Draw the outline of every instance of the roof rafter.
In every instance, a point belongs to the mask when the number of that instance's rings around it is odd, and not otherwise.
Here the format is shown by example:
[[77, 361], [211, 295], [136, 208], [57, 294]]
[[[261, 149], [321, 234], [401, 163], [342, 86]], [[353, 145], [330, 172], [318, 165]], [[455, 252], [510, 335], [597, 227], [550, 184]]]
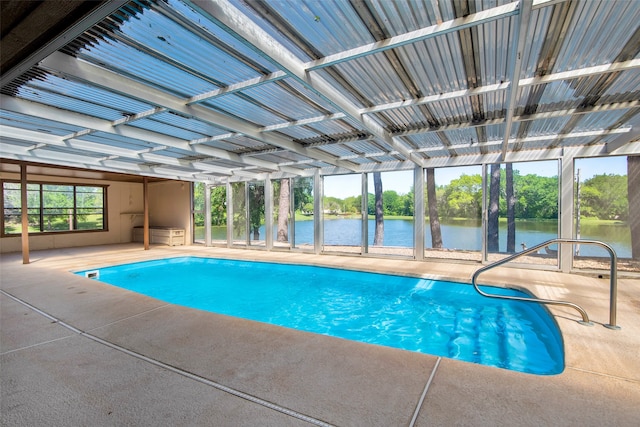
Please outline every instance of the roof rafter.
[[[240, 133], [268, 144], [284, 148], [305, 156], [354, 171], [358, 169], [350, 163], [339, 162], [333, 157], [312, 149], [307, 149], [294, 142], [283, 137], [261, 131], [260, 127], [254, 125], [223, 114], [197, 104], [187, 105], [183, 99], [169, 94], [85, 61], [57, 52], [41, 62], [39, 66], [79, 79], [121, 94], [130, 97], [167, 109], [186, 116], [196, 118], [205, 122], [229, 131]], [[277, 170], [277, 165], [270, 165], [270, 169]]]
[[183, 150], [231, 161], [241, 164], [256, 166], [273, 170], [278, 170], [277, 165], [256, 159], [248, 158], [219, 149], [202, 145], [190, 145], [188, 141], [134, 127], [120, 126], [113, 126], [112, 122], [83, 114], [60, 110], [56, 108], [34, 102], [15, 98], [0, 94], [0, 100], [5, 110], [23, 114], [45, 118], [49, 120], [80, 126], [109, 134], [114, 134], [160, 145], [164, 145]]
[[357, 106], [350, 101], [332, 85], [323, 78], [314, 73], [310, 73], [305, 69], [304, 64], [276, 40], [227, 1], [222, 0], [218, 2], [196, 3], [190, 0], [189, 3], [194, 9], [199, 10], [231, 35], [268, 60], [284, 70], [310, 90], [362, 125], [368, 131], [396, 149], [406, 157], [418, 165], [422, 165], [422, 160], [402, 143], [395, 139], [375, 121], [369, 117], [361, 115]]
[[510, 66], [510, 77], [511, 85], [509, 90], [509, 94], [506, 106], [506, 113], [501, 160], [506, 161], [509, 142], [515, 109], [524, 52], [529, 26], [532, 2], [531, 0], [520, 0], [519, 7], [519, 13], [517, 19], [517, 23], [516, 42], [513, 46], [512, 59]]
[[[0, 125], [0, 132], [5, 136], [13, 139], [29, 142], [40, 141], [34, 149], [40, 149], [47, 145], [73, 148], [98, 154], [109, 157], [113, 159], [118, 157], [148, 162], [188, 168], [194, 173], [204, 171], [214, 171], [218, 174], [225, 175], [233, 175], [228, 169], [211, 165], [202, 169], [202, 164], [206, 165], [205, 160], [197, 161], [190, 161], [160, 154], [153, 153], [167, 148], [166, 146], [154, 147], [144, 150], [136, 150], [112, 146], [104, 144], [67, 137], [42, 137], [40, 132], [31, 131]], [[27, 151], [33, 151], [28, 148]]]

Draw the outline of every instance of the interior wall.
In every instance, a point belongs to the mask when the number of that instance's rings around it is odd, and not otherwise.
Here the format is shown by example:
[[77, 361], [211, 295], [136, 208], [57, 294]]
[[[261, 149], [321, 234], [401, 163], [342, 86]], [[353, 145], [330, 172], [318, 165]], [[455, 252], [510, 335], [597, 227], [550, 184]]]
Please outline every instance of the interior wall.
[[192, 237], [191, 220], [191, 183], [182, 181], [163, 181], [148, 183], [149, 201], [149, 222], [151, 227], [156, 226], [182, 228], [185, 230], [186, 244], [191, 244]]
[[[132, 241], [132, 230], [134, 226], [143, 225], [143, 187], [141, 183], [80, 179], [44, 176], [29, 174], [28, 181], [64, 183], [94, 185], [107, 185], [107, 199], [108, 231], [95, 231], [68, 233], [30, 234], [29, 239], [29, 250], [38, 250], [95, 245], [126, 243]], [[22, 250], [21, 235], [7, 237], [0, 237], [0, 253], [18, 252]], [[0, 178], [7, 179], [20, 180], [20, 175], [4, 172], [0, 174]]]

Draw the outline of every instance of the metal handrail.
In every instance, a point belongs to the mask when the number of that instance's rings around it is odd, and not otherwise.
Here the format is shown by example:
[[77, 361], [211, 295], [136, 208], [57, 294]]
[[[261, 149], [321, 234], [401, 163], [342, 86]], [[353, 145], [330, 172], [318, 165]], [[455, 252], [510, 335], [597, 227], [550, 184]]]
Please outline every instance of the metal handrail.
[[617, 296], [617, 256], [613, 248], [604, 242], [592, 240], [572, 239], [557, 238], [549, 240], [485, 266], [477, 270], [472, 277], [472, 284], [477, 292], [485, 297], [514, 300], [529, 302], [535, 302], [545, 304], [568, 306], [577, 310], [582, 315], [582, 321], [578, 322], [585, 325], [593, 325], [584, 309], [578, 305], [570, 302], [565, 301], [523, 297], [492, 294], [487, 293], [481, 290], [476, 282], [477, 278], [481, 273], [509, 262], [512, 260], [536, 251], [542, 248], [547, 248], [553, 244], [586, 244], [597, 245], [605, 248], [609, 253], [611, 258], [610, 277], [610, 323], [603, 326], [612, 329], [621, 329], [616, 324]]

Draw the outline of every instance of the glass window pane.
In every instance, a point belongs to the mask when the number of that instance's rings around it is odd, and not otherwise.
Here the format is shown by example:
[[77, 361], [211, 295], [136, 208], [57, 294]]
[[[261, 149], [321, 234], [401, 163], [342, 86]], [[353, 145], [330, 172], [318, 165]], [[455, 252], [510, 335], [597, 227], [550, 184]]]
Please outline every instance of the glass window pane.
[[250, 233], [249, 244], [253, 246], [265, 246], [265, 231], [264, 227], [265, 219], [265, 202], [264, 181], [248, 182], [247, 184], [248, 188], [249, 216], [249, 221]]
[[73, 186], [59, 185], [43, 184], [42, 188], [43, 218], [43, 231], [54, 231], [73, 230], [73, 211], [74, 201]]
[[22, 229], [21, 218], [21, 187], [20, 183], [3, 182], [3, 209], [4, 219], [3, 232], [6, 234], [21, 233]]
[[245, 205], [246, 201], [245, 190], [245, 182], [237, 182], [231, 184], [233, 202], [232, 207], [233, 240], [233, 245], [246, 245], [247, 239], [247, 222]]
[[[487, 180], [488, 185], [487, 248], [491, 262], [524, 249], [558, 237], [558, 161], [533, 162], [490, 165]], [[557, 245], [553, 245], [548, 248], [518, 259], [518, 262], [551, 265], [558, 265]]]
[[357, 253], [361, 253], [362, 245], [362, 224], [361, 207], [362, 179], [360, 173], [350, 175], [324, 176], [324, 183], [323, 211], [324, 219], [324, 251]]
[[481, 166], [458, 167], [440, 168], [433, 170], [433, 179], [430, 170], [425, 171], [425, 258], [442, 258], [481, 261], [482, 239], [482, 170]]
[[404, 256], [413, 256], [414, 238], [414, 205], [413, 172], [414, 171], [385, 172], [368, 174], [368, 195], [367, 199], [368, 213], [368, 253], [385, 254]]
[[[639, 183], [630, 182], [633, 176], [640, 179], [640, 157], [619, 157], [580, 159], [575, 160], [576, 184], [574, 188], [575, 196], [574, 236], [578, 238], [601, 241], [610, 245], [615, 251], [618, 257], [618, 269], [622, 271], [640, 271], [640, 252], [633, 258], [633, 244], [634, 236], [631, 229], [631, 216], [640, 214], [639, 200], [634, 207], [629, 198], [638, 194]], [[589, 269], [610, 269], [610, 257], [606, 249], [593, 245], [575, 245], [574, 267]], [[635, 236], [637, 241], [640, 236]]]
[[294, 239], [294, 247], [304, 250], [312, 251], [314, 247], [314, 180], [311, 176], [293, 179], [294, 205], [295, 212]]
[[211, 188], [211, 238], [212, 242], [221, 243], [226, 243], [227, 239], [227, 214], [226, 191], [226, 186], [218, 186]]
[[205, 215], [204, 211], [205, 197], [205, 184], [201, 183], [193, 183], [193, 204], [192, 208], [193, 222], [193, 238], [195, 243], [204, 243], [205, 235]]
[[[80, 230], [103, 230], [105, 226], [105, 213], [104, 208], [106, 187], [98, 186], [82, 186], [27, 183], [27, 197], [29, 233]], [[5, 233], [19, 233], [21, 229], [20, 204], [20, 183], [3, 182], [4, 195]]]
[[294, 179], [273, 180], [273, 210], [272, 214], [273, 222], [273, 233], [274, 239], [273, 243], [275, 247], [290, 247], [291, 237], [291, 223], [290, 219], [291, 205], [291, 185]]

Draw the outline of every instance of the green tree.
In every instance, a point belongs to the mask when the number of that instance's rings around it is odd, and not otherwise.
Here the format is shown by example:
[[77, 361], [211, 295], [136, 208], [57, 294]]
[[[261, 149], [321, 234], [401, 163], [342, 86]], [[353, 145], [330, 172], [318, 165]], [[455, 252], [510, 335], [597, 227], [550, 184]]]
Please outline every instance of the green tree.
[[388, 190], [382, 192], [383, 206], [383, 211], [385, 215], [398, 215], [398, 212], [402, 210], [402, 201], [400, 197], [396, 191], [392, 190]]
[[219, 226], [225, 225], [227, 216], [226, 201], [226, 186], [218, 186], [211, 189], [211, 221], [212, 225]]
[[260, 240], [259, 229], [265, 218], [265, 201], [264, 186], [262, 182], [248, 182], [249, 190], [249, 220], [250, 230], [253, 235], [253, 240]]
[[298, 211], [303, 211], [312, 212], [313, 208], [309, 210], [305, 210], [305, 206], [310, 203], [313, 207], [313, 177], [301, 177], [299, 178], [295, 178], [293, 182], [294, 203], [295, 203], [294, 209]]
[[600, 175], [596, 175], [589, 179], [585, 180], [582, 186], [581, 193], [582, 212], [587, 216], [594, 216], [600, 219], [612, 219], [627, 220], [628, 216], [627, 177], [623, 175], [605, 174]]
[[439, 211], [443, 217], [452, 218], [477, 218], [481, 216], [482, 202], [482, 178], [480, 174], [470, 175], [463, 174], [457, 179], [452, 180], [449, 185], [439, 190], [438, 203]]
[[[519, 176], [514, 173], [514, 184], [516, 196], [516, 218], [525, 219], [558, 219], [558, 177], [542, 177], [534, 174], [530, 174], [523, 176]], [[505, 215], [506, 213], [506, 203], [505, 205]]]

